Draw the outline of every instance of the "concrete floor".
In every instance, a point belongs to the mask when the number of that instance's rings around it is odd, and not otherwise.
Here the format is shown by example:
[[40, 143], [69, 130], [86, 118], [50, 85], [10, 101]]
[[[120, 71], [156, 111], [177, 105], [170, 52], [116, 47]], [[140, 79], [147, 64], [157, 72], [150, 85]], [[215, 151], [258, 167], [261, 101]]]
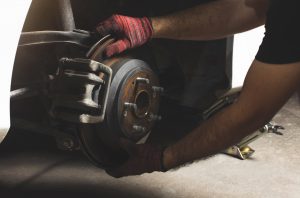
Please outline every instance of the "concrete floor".
[[257, 151], [251, 159], [243, 161], [221, 154], [215, 156], [208, 159], [199, 161], [181, 168], [164, 173], [156, 173], [119, 179], [110, 178], [104, 171], [93, 166], [79, 153], [66, 153], [52, 149], [46, 149], [42, 146], [33, 148], [8, 150], [2, 150], [0, 157], [0, 197], [5, 194], [10, 197], [75, 197], [108, 197], [175, 198], [196, 198], [214, 197], [223, 198], [228, 197], [232, 198], [236, 197], [251, 198], [255, 197], [290, 198], [300, 197], [300, 155], [298, 151], [300, 140], [300, 108], [298, 98], [293, 97], [274, 118], [275, 123], [284, 125], [286, 129], [283, 136], [268, 134], [250, 145]]

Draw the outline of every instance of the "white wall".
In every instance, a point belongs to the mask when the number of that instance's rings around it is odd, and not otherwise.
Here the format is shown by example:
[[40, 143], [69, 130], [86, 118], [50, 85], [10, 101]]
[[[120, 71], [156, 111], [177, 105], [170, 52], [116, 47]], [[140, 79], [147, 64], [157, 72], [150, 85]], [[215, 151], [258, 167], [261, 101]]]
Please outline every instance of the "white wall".
[[0, 36], [0, 58], [1, 62], [0, 69], [0, 80], [1, 78], [0, 87], [0, 91], [1, 95], [0, 100], [0, 143], [4, 138], [10, 126], [10, 92], [11, 76], [18, 42], [27, 12], [31, 3], [31, 0], [7, 0], [1, 2], [0, 11], [0, 29], [1, 27]]
[[264, 34], [265, 31], [264, 26], [262, 26], [247, 32], [235, 35], [234, 39], [233, 56], [233, 74], [232, 85], [233, 87], [237, 87], [242, 85], [247, 72], [249, 67], [254, 59], [260, 45], [262, 41]]

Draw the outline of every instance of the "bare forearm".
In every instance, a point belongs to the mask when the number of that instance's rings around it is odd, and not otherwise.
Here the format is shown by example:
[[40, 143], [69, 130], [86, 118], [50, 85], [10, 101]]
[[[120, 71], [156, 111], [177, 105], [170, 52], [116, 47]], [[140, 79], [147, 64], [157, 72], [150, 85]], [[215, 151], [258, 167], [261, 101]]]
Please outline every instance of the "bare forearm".
[[237, 116], [242, 113], [236, 111], [240, 109], [234, 104], [226, 109], [202, 124], [183, 139], [175, 144], [166, 149], [165, 154], [165, 166], [168, 168], [172, 168], [191, 161], [212, 155], [221, 151], [233, 145], [246, 136], [267, 122], [267, 119], [265, 118], [251, 123], [250, 121], [255, 121], [246, 117], [241, 119]]
[[[169, 169], [193, 160], [199, 159], [221, 151], [237, 142], [269, 121], [272, 117], [282, 106], [290, 96], [297, 88], [300, 82], [299, 78], [300, 70], [300, 63], [281, 65], [271, 65], [255, 61], [248, 72], [242, 92], [237, 102], [217, 114], [209, 120], [205, 122], [177, 143], [167, 148], [164, 153], [164, 165]], [[289, 79], [284, 81], [281, 79]]]
[[152, 23], [154, 30], [153, 38], [160, 38], [181, 39], [185, 40], [208, 40], [222, 38], [236, 33], [245, 31], [263, 24], [265, 19], [265, 15], [268, 4], [268, 0], [251, 0], [247, 1], [243, 0], [220, 0], [197, 6], [196, 7], [179, 12], [166, 16], [152, 18]]

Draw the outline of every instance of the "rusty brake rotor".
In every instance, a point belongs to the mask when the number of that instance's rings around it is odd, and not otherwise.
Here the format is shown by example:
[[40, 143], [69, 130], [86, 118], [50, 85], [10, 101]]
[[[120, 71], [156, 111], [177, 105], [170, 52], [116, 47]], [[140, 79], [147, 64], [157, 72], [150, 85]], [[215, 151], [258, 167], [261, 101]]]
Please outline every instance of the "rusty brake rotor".
[[146, 62], [126, 56], [119, 56], [109, 59], [104, 60], [103, 53], [105, 47], [115, 41], [110, 36], [106, 36], [93, 46], [88, 53], [88, 57], [111, 67], [113, 74], [108, 97], [105, 119], [103, 123], [91, 125], [79, 125], [78, 135], [85, 153], [96, 165], [103, 167], [111, 167], [123, 161], [127, 156], [119, 146], [119, 140], [121, 137], [137, 142], [146, 137], [150, 132], [157, 120], [162, 118], [158, 115], [160, 99], [160, 94], [163, 90], [159, 85], [159, 81], [156, 75], [151, 68]]

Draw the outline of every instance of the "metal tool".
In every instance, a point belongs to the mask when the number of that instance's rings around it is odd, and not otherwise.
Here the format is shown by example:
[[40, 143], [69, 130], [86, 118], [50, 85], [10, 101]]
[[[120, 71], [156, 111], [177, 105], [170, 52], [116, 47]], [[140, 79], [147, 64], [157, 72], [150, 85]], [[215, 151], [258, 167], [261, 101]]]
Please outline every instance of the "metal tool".
[[277, 135], [283, 135], [283, 133], [277, 130], [284, 130], [284, 127], [279, 125], [275, 125], [271, 123], [267, 123], [266, 125], [254, 133], [242, 139], [241, 142], [233, 146], [232, 146], [224, 151], [222, 152], [238, 158], [244, 160], [252, 156], [255, 151], [255, 150], [250, 147], [249, 144], [254, 141], [261, 137], [265, 134], [269, 133], [273, 133]]

